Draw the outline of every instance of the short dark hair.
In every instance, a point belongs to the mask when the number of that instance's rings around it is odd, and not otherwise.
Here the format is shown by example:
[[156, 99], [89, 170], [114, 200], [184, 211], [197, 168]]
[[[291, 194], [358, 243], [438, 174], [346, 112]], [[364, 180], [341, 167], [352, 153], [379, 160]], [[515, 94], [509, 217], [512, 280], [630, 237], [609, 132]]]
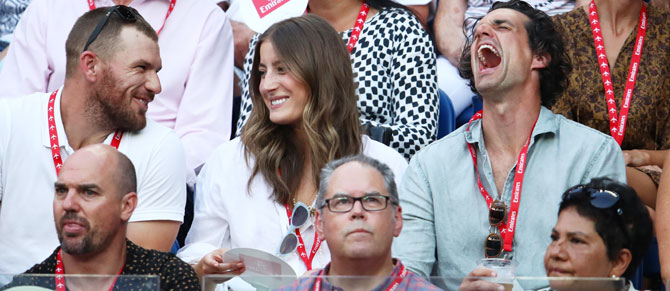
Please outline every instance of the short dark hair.
[[134, 166], [130, 159], [124, 154], [117, 150], [115, 155], [116, 163], [116, 174], [118, 191], [122, 195], [133, 192], [137, 193], [137, 184], [136, 171]]
[[[145, 35], [157, 43], [158, 37], [155, 31], [146, 21], [134, 8], [128, 7], [135, 14], [136, 20], [132, 22], [125, 21], [116, 13], [112, 13], [97, 38], [89, 45], [88, 50], [94, 52], [101, 58], [105, 60], [109, 59], [117, 49], [120, 43], [119, 35], [123, 27], [132, 27]], [[79, 62], [79, 58], [88, 39], [97, 25], [106, 14], [114, 8], [114, 6], [109, 7], [101, 7], [88, 11], [78, 18], [71, 30], [66, 41], [66, 78], [70, 77], [75, 72]]]
[[364, 154], [357, 154], [359, 155], [345, 157], [329, 162], [321, 171], [319, 179], [319, 187], [315, 205], [316, 205], [320, 210], [325, 203], [325, 198], [332, 173], [341, 166], [351, 162], [355, 162], [365, 166], [373, 168], [378, 171], [383, 178], [386, 189], [388, 191], [390, 200], [394, 207], [399, 205], [399, 199], [397, 187], [393, 172], [388, 165]]
[[[626, 279], [631, 279], [635, 273], [638, 266], [645, 254], [653, 237], [653, 223], [646, 207], [638, 197], [635, 191], [631, 187], [608, 178], [593, 178], [590, 183], [573, 187], [567, 190], [563, 195], [563, 199], [559, 207], [559, 215], [564, 209], [574, 208], [578, 214], [593, 221], [595, 225], [595, 230], [602, 239], [606, 247], [606, 252], [609, 259], [614, 260], [622, 249], [629, 249], [632, 255], [631, 261], [623, 275]], [[615, 206], [603, 209], [595, 207], [591, 204], [591, 196], [587, 194], [589, 189], [610, 191], [619, 195], [619, 200]], [[617, 207], [621, 209], [621, 215], [616, 211]], [[579, 194], [567, 195], [573, 191]], [[581, 192], [574, 190], [581, 188]]]
[[[541, 104], [546, 107], [551, 107], [559, 96], [565, 91], [568, 85], [569, 81], [568, 77], [572, 69], [570, 58], [565, 51], [563, 38], [556, 28], [552, 20], [547, 14], [540, 10], [534, 8], [526, 2], [518, 0], [514, 0], [507, 2], [495, 2], [490, 9], [489, 13], [497, 9], [511, 9], [519, 12], [525, 15], [530, 19], [524, 26], [528, 36], [530, 48], [534, 54], [549, 54], [551, 59], [546, 67], [539, 70], [540, 78], [540, 82]], [[468, 80], [471, 88], [473, 92], [477, 92], [475, 87], [474, 76], [471, 65], [471, 55], [470, 51], [472, 44], [472, 38], [466, 38], [466, 43], [460, 59], [459, 70], [460, 76]], [[474, 30], [477, 25], [473, 25], [471, 35], [474, 35]]]

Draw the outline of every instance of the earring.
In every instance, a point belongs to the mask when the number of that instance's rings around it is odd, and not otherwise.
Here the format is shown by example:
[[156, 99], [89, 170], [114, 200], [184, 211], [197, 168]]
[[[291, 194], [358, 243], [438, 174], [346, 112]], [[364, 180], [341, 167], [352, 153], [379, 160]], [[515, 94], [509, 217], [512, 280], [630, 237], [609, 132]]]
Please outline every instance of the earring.
[[614, 279], [618, 278], [617, 277], [614, 273], [611, 277]]

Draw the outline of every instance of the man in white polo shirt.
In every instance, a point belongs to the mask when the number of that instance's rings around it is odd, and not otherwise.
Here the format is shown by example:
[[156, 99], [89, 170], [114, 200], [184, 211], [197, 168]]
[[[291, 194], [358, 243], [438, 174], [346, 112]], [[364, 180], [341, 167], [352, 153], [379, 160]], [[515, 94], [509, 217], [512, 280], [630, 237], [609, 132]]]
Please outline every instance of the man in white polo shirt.
[[0, 274], [20, 273], [41, 260], [59, 245], [52, 219], [53, 184], [64, 160], [76, 150], [90, 144], [103, 143], [112, 145], [128, 156], [137, 169], [138, 205], [129, 221], [127, 237], [139, 245], [148, 249], [169, 250], [175, 238], [184, 213], [186, 176], [184, 151], [179, 139], [174, 132], [146, 119], [147, 104], [162, 90], [157, 74], [162, 66], [155, 32], [134, 9], [124, 6], [98, 8], [86, 13], [77, 20], [66, 41], [67, 63], [65, 85], [53, 92], [32, 94], [23, 98], [0, 101]]

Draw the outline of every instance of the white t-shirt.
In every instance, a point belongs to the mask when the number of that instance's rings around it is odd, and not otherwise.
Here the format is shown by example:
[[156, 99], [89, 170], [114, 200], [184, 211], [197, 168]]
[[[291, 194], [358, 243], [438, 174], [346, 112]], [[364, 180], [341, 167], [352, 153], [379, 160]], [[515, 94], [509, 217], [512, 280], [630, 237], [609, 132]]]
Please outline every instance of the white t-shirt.
[[[241, 247], [258, 249], [275, 255], [282, 239], [289, 229], [288, 217], [285, 206], [277, 203], [271, 197], [272, 189], [261, 174], [255, 177], [251, 186], [251, 195], [247, 191], [247, 184], [251, 171], [244, 157], [244, 147], [239, 137], [221, 145], [216, 149], [199, 174], [197, 181], [194, 221], [186, 239], [186, 244], [176, 255], [188, 263], [195, 264], [206, 254], [218, 248], [228, 249]], [[394, 150], [363, 135], [363, 153], [388, 165], [393, 171], [398, 185], [407, 166], [406, 160]], [[325, 240], [316, 254], [312, 263], [312, 268], [323, 268], [330, 260], [330, 254]], [[296, 252], [281, 256], [299, 276], [308, 270]], [[312, 220], [300, 229], [308, 254], [312, 249], [315, 232]]]
[[[13, 274], [20, 273], [49, 256], [59, 244], [55, 229], [52, 204], [54, 195], [54, 183], [57, 178], [51, 153], [49, 134], [47, 126], [47, 108], [50, 93], [37, 93], [16, 99], [0, 99], [0, 201], [0, 274]], [[138, 133], [124, 133], [118, 150], [127, 155], [136, 169], [138, 192], [138, 204], [129, 222], [158, 220], [183, 221], [185, 202], [186, 173], [184, 152], [180, 140], [173, 131], [147, 119], [147, 126]], [[75, 151], [67, 144], [67, 140], [60, 114], [61, 87], [55, 103], [55, 118], [63, 162]], [[109, 134], [104, 143], [110, 144], [113, 134]]]
[[[307, 7], [308, 0], [217, 0], [213, 2], [226, 2], [230, 5], [226, 13], [231, 20], [244, 23], [255, 32], [262, 33], [273, 24], [292, 17], [303, 15]], [[405, 5], [421, 5], [431, 3], [432, 0], [395, 0], [395, 2]]]

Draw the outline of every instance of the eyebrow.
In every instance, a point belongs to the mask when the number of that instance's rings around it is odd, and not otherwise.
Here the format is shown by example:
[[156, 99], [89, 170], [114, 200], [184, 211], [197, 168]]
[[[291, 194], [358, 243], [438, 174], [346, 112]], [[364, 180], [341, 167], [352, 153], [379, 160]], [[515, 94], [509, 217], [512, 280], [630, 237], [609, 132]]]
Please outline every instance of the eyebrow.
[[83, 184], [79, 185], [76, 187], [79, 192], [83, 192], [85, 190], [96, 190], [98, 191], [102, 189], [96, 184], [90, 183], [92, 184]]
[[[102, 188], [98, 185], [94, 183], [90, 183], [86, 184], [76, 185], [75, 188], [80, 192], [82, 191], [91, 189], [92, 190], [100, 191]], [[68, 187], [65, 183], [59, 182], [55, 182], [54, 184], [54, 188], [58, 189], [59, 188], [68, 188]]]
[[[498, 27], [504, 24], [506, 24], [510, 26], [515, 28], [514, 24], [508, 20], [502, 19], [494, 19], [492, 22], [494, 26]], [[474, 30], [481, 25], [482, 21], [481, 20], [483, 19], [478, 19], [475, 23], [473, 27], [473, 31]]]
[[588, 237], [588, 234], [585, 233], [580, 231], [575, 231], [577, 232], [568, 232], [567, 235], [570, 236], [581, 236]]
[[507, 24], [511, 26], [513, 26], [513, 25], [510, 21], [502, 19], [496, 19], [492, 22], [497, 26], [501, 26], [499, 25]]
[[[334, 193], [333, 197], [342, 196], [347, 196], [351, 197], [352, 196], [348, 193], [344, 192]], [[364, 196], [375, 195], [382, 195], [382, 194], [376, 191], [372, 191], [370, 192], [366, 192], [365, 191]]]

